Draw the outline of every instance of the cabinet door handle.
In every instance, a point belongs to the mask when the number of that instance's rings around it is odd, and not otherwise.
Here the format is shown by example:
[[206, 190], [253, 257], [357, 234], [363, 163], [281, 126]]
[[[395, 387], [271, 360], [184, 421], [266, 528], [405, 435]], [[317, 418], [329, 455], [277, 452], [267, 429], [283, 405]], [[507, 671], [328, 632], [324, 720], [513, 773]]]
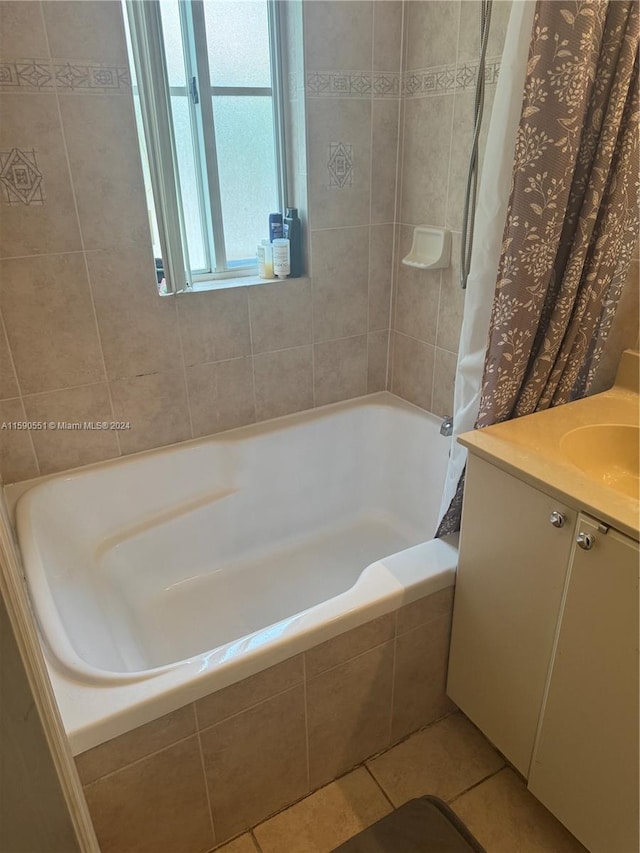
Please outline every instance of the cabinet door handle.
[[595, 543], [595, 535], [581, 531], [578, 535], [576, 541], [578, 546], [582, 549], [587, 551], [592, 549]]
[[558, 528], [562, 528], [566, 521], [566, 516], [562, 513], [557, 511], [553, 511], [550, 515], [549, 520], [552, 526]]

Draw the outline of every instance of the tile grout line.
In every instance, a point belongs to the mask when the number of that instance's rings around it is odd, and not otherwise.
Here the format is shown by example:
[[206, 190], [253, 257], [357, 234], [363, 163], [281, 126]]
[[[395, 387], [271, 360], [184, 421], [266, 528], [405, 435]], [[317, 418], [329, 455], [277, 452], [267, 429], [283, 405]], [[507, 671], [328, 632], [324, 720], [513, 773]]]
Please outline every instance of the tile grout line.
[[252, 388], [254, 422], [254, 423], [258, 421], [257, 414], [257, 401], [256, 392], [255, 369], [255, 356], [253, 338], [252, 320], [251, 301], [250, 294], [247, 294], [247, 305], [250, 343]]
[[[372, 239], [372, 214], [373, 180], [374, 134], [374, 111], [373, 84], [370, 99], [370, 131], [369, 142], [370, 146], [369, 169], [369, 224], [367, 258], [367, 308], [366, 331], [365, 384], [365, 393], [368, 389], [369, 383], [369, 334], [371, 311], [371, 282], [372, 266], [371, 261]], [[371, 41], [371, 76], [372, 82], [375, 72], [375, 40], [376, 8], [374, 0], [372, 0], [371, 9], [372, 20]]]
[[[61, 108], [58, 87], [54, 86], [54, 92], [59, 124], [73, 201], [82, 252], [87, 283], [99, 349], [109, 405], [112, 420], [116, 420], [111, 388], [97, 315], [93, 290], [86, 251], [82, 225], [79, 210], [75, 183], [72, 171], [66, 133]], [[51, 53], [48, 30], [44, 10], [41, 3], [41, 15], [46, 46], [51, 60]], [[117, 429], [115, 432], [116, 446], [120, 458], [123, 454]]]
[[307, 668], [306, 651], [303, 654], [303, 691], [305, 718], [305, 738], [306, 758], [307, 780], [307, 790], [311, 788], [310, 757], [309, 730], [308, 698], [307, 693], [307, 685], [308, 681], [307, 674]]
[[[362, 767], [366, 770], [369, 776], [373, 781], [376, 786], [380, 791], [387, 802], [388, 802], [392, 809], [392, 811], [396, 811], [396, 807], [392, 801], [379, 780], [375, 776], [370, 768], [367, 760], [363, 763]], [[391, 749], [395, 747], [390, 747]]]
[[394, 639], [392, 667], [391, 690], [391, 701], [389, 727], [389, 746], [392, 742], [395, 696], [396, 671], [397, 657], [398, 625], [398, 614], [399, 610], [397, 609], [394, 614]]
[[211, 800], [202, 744], [199, 722], [195, 702], [191, 702], [198, 744], [199, 755], [202, 771], [208, 811], [212, 836], [212, 841], [215, 847], [216, 839], [215, 825], [213, 815], [213, 810]]
[[504, 770], [509, 768], [505, 761], [502, 766], [468, 787], [450, 799], [446, 801], [449, 805], [452, 805], [468, 793], [479, 787], [496, 776]]
[[431, 411], [434, 412], [434, 405], [436, 381], [437, 349], [438, 332], [440, 316], [440, 311], [442, 303], [443, 275], [443, 271], [440, 269], [438, 291], [438, 305], [436, 313], [436, 326], [434, 338], [434, 355], [432, 373], [431, 402]]
[[[450, 129], [450, 143], [448, 156], [447, 183], [445, 198], [444, 226], [446, 229], [450, 216], [450, 201], [449, 197], [451, 185], [451, 168], [453, 148], [453, 143], [454, 129], [456, 110], [456, 88], [450, 93], [453, 95], [452, 104], [452, 113]], [[460, 2], [458, 5], [458, 15], [456, 39], [456, 46], [454, 64], [454, 74], [457, 79], [459, 48], [460, 50], [460, 34], [461, 26], [462, 6]]]
[[[396, 170], [392, 259], [391, 282], [389, 302], [389, 337], [387, 346], [386, 389], [391, 391], [393, 383], [393, 358], [395, 350], [395, 319], [394, 315], [396, 304], [396, 287], [399, 271], [400, 226], [399, 221], [402, 205], [404, 154], [404, 137], [405, 103], [401, 85], [398, 106], [398, 124], [396, 138], [397, 151], [396, 156]], [[399, 72], [401, 81], [404, 70], [404, 62], [406, 46], [406, 27], [408, 23], [408, 17], [405, 22], [406, 10], [406, 5], [403, 1], [401, 9], [401, 31], [399, 65]]]
[[[3, 314], [0, 310], [0, 323], [5, 340], [11, 366], [14, 376], [18, 393], [17, 397], [6, 398], [0, 402], [5, 402], [9, 400], [17, 400], [19, 401], [23, 417], [28, 423], [28, 417], [20, 383], [15, 365], [12, 349], [10, 345]], [[35, 446], [31, 428], [26, 430], [38, 476], [42, 476], [42, 470]], [[4, 485], [8, 485], [5, 481]]]
[[193, 430], [193, 420], [191, 408], [191, 404], [187, 376], [187, 367], [184, 352], [184, 345], [178, 304], [174, 297], [173, 303], [174, 305], [174, 320], [176, 327], [178, 338], [183, 377], [189, 422], [189, 426], [190, 436], [192, 439], [196, 437]]

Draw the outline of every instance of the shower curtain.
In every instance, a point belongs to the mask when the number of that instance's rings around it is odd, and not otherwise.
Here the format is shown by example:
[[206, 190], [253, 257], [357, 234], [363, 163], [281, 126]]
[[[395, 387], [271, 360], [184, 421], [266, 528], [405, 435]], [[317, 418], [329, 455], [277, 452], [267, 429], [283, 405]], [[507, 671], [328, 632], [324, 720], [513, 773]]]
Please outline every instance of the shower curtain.
[[[457, 442], [457, 436], [474, 428], [479, 408], [482, 378], [491, 312], [502, 245], [502, 228], [505, 221], [511, 188], [513, 155], [521, 111], [530, 40], [536, 4], [535, 0], [513, 0], [489, 127], [478, 193], [473, 252], [466, 290], [463, 320], [460, 337], [454, 396], [453, 432], [449, 462], [440, 511], [440, 519], [444, 516], [457, 493], [466, 463], [466, 449]], [[459, 498], [461, 506], [462, 492], [460, 488]]]
[[[505, 49], [505, 63], [501, 70], [480, 191], [482, 206], [474, 242], [488, 247], [474, 259], [463, 325], [455, 399], [456, 433], [538, 411], [577, 398], [587, 392], [626, 277], [638, 226], [638, 44], [640, 31], [637, 4], [623, 0], [540, 0], [536, 7], [525, 56], [515, 50], [517, 28], [520, 48], [526, 34], [528, 5], [515, 2]], [[437, 535], [459, 530], [464, 476], [464, 456], [454, 444], [442, 505], [443, 518]], [[496, 167], [490, 139], [502, 130], [510, 177]], [[500, 241], [489, 231], [496, 222], [506, 223]], [[505, 104], [509, 83], [517, 105]], [[488, 221], [492, 196], [494, 221]], [[518, 74], [511, 82], [503, 78]]]

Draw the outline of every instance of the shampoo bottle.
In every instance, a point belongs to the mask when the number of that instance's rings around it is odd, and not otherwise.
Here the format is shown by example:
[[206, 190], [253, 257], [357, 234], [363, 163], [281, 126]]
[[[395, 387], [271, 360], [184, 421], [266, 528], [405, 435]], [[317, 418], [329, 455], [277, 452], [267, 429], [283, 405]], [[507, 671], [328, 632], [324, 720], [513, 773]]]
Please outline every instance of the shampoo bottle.
[[297, 208], [286, 208], [283, 227], [284, 238], [288, 239], [290, 243], [290, 277], [299, 277], [302, 273], [302, 245], [301, 224]]
[[269, 238], [272, 243], [276, 239], [281, 239], [283, 236], [283, 218], [281, 213], [273, 213], [269, 215]]

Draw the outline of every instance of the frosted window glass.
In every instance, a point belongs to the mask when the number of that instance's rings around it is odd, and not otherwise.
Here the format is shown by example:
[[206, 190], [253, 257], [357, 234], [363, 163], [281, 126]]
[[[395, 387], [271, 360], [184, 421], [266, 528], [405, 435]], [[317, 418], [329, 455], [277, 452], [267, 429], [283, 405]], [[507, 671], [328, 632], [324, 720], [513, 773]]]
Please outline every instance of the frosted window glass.
[[207, 0], [204, 5], [211, 83], [215, 86], [230, 86], [271, 87], [267, 7], [266, 1], [247, 0], [228, 2], [224, 0]]
[[202, 231], [202, 221], [200, 209], [200, 197], [198, 192], [191, 127], [187, 97], [173, 95], [171, 99], [172, 112], [176, 144], [181, 193], [191, 268], [195, 271], [204, 270], [207, 264]]
[[278, 209], [277, 196], [272, 103], [271, 97], [235, 96], [215, 96], [213, 101], [224, 230], [228, 261], [255, 258], [257, 242], [268, 236], [268, 214]]
[[161, 0], [160, 5], [162, 25], [166, 62], [170, 86], [186, 86], [186, 79], [179, 10], [178, 0]]

